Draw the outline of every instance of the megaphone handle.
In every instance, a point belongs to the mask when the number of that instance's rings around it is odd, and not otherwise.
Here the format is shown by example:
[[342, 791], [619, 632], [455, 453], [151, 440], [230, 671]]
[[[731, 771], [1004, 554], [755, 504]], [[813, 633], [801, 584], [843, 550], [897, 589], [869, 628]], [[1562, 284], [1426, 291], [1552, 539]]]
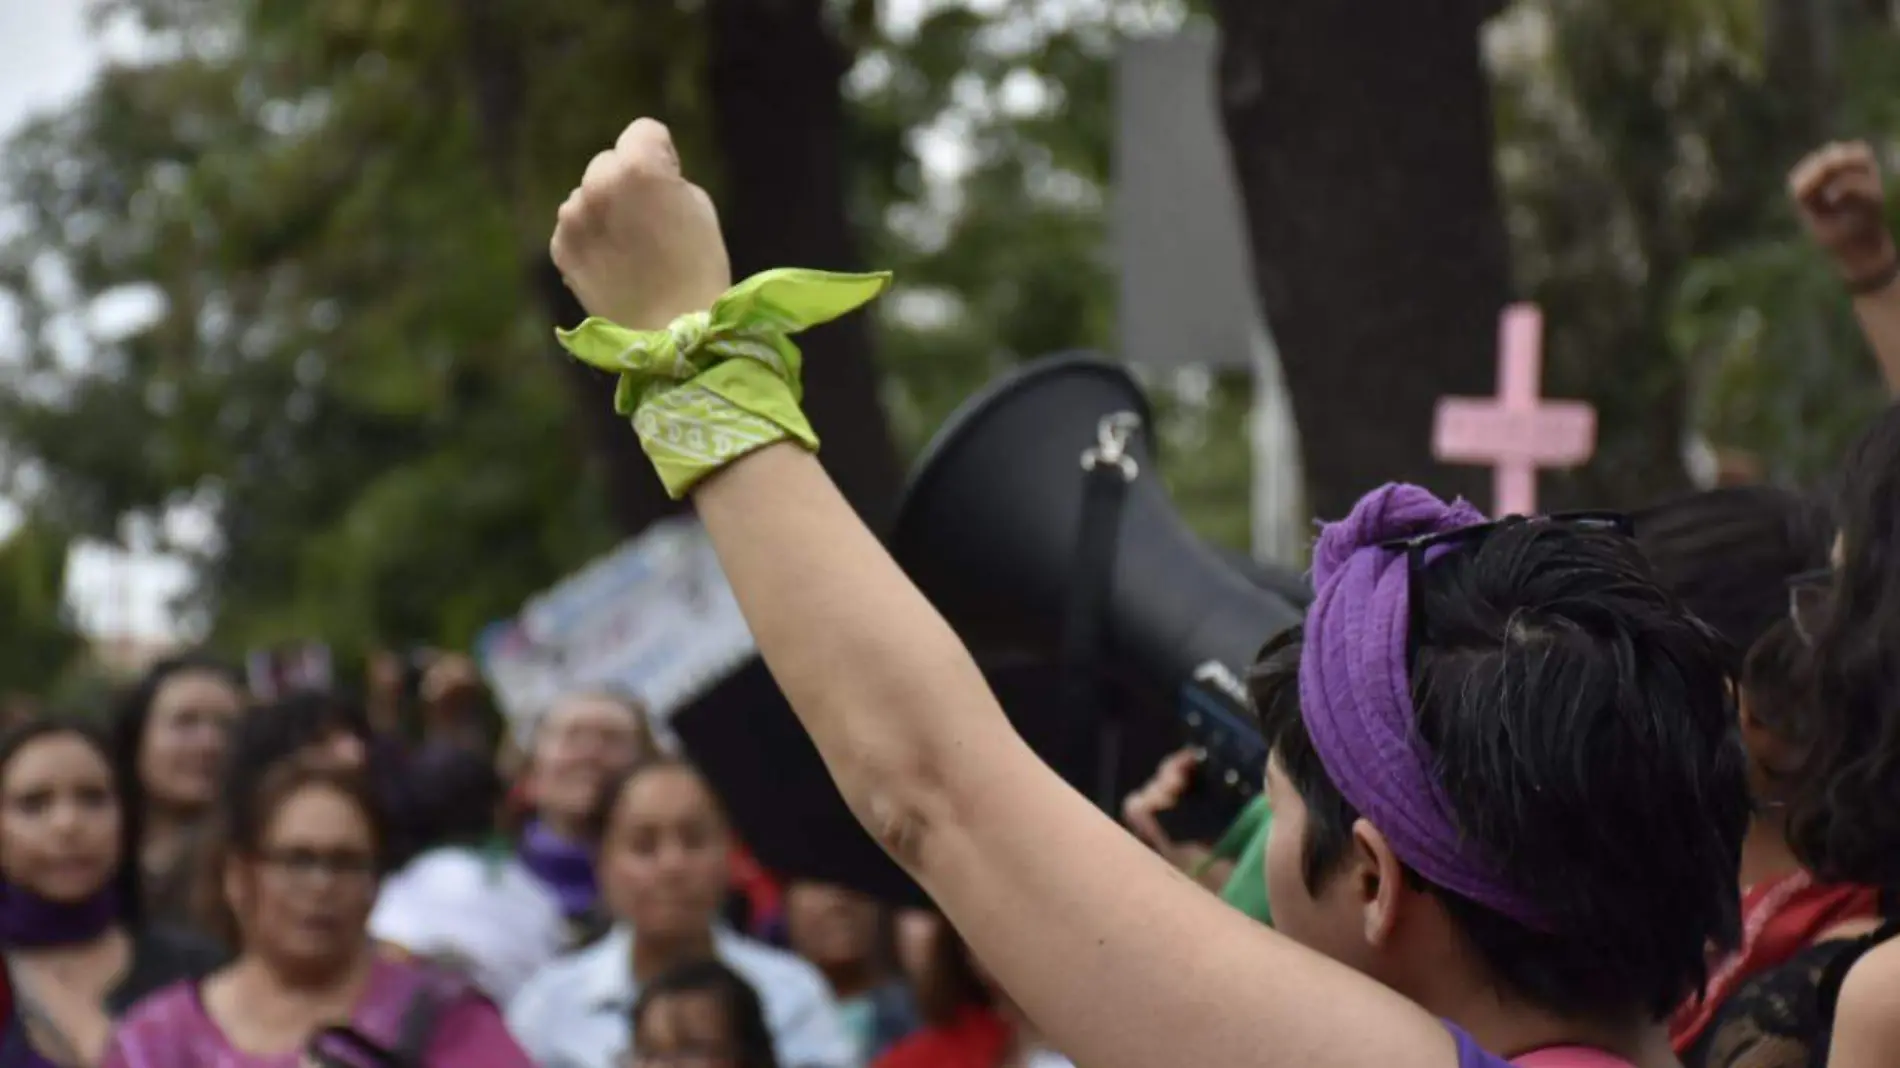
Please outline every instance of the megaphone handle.
[[[1098, 755], [1096, 800], [1107, 812], [1117, 810], [1117, 774], [1120, 762], [1120, 728], [1110, 702], [1106, 701], [1099, 668], [1104, 634], [1104, 608], [1109, 596], [1118, 549], [1122, 507], [1128, 486], [1139, 473], [1132, 462], [1121, 462], [1122, 455], [1104, 456], [1094, 449], [1084, 455], [1080, 471], [1085, 482], [1063, 620], [1061, 653], [1065, 698], [1072, 722], [1097, 724]], [[1108, 441], [1110, 416], [1104, 420], [1103, 438]], [[1125, 435], [1129, 429], [1119, 423], [1115, 429]]]

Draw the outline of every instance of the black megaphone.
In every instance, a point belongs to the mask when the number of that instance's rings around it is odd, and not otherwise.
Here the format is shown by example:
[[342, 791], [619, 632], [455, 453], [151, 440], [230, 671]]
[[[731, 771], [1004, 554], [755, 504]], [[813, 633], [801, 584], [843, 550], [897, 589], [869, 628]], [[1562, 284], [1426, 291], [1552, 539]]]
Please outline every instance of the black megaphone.
[[[899, 563], [973, 650], [1058, 659], [1071, 641], [1078, 595], [1097, 604], [1100, 663], [1124, 682], [1143, 687], [1155, 697], [1154, 706], [1178, 711], [1189, 739], [1209, 752], [1209, 768], [1241, 797], [1257, 791], [1265, 756], [1240, 682], [1264, 642], [1301, 620], [1310, 592], [1303, 577], [1286, 570], [1236, 561], [1204, 543], [1181, 521], [1154, 464], [1152, 407], [1127, 370], [1093, 355], [1075, 352], [1024, 364], [987, 387], [959, 408], [923, 453], [901, 501], [889, 545]], [[1110, 511], [1090, 499], [1089, 479], [1110, 464], [1125, 480]], [[1112, 524], [1112, 557], [1097, 575], [1083, 575], [1104, 523]], [[1045, 715], [1074, 716], [1074, 709], [1055, 707]]]

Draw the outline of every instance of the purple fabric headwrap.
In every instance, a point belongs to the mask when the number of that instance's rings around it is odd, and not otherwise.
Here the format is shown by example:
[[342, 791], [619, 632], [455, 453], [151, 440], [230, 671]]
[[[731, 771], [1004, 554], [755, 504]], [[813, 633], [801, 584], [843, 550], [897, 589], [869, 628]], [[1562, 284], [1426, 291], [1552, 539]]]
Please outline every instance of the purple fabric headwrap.
[[1317, 594], [1307, 614], [1299, 683], [1302, 717], [1327, 773], [1344, 798], [1384, 835], [1396, 855], [1428, 881], [1536, 929], [1545, 926], [1540, 910], [1513, 887], [1499, 864], [1463, 835], [1433, 767], [1433, 757], [1417, 733], [1407, 660], [1410, 582], [1406, 552], [1379, 548], [1384, 543], [1483, 524], [1488, 518], [1462, 499], [1449, 504], [1414, 485], [1390, 484], [1363, 497], [1346, 520], [1324, 526], [1314, 553], [1313, 582]]

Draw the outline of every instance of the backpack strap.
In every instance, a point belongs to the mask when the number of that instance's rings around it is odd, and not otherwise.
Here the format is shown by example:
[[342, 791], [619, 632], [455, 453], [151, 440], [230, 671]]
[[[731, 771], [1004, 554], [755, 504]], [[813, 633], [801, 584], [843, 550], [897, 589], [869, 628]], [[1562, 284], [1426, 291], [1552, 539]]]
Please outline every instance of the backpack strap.
[[349, 1025], [332, 1025], [321, 1029], [314, 1034], [306, 1047], [306, 1060], [320, 1068], [400, 1068], [400, 1063], [390, 1051]]
[[386, 1045], [369, 1037], [353, 1026], [339, 1025], [322, 1028], [306, 1047], [311, 1060], [323, 1068], [425, 1068], [425, 1058], [443, 1012], [471, 988], [465, 983], [431, 974], [418, 984], [406, 1003], [399, 1019], [393, 1044]]
[[403, 1012], [392, 1052], [396, 1063], [403, 1068], [425, 1068], [424, 1059], [444, 1011], [471, 991], [467, 981], [458, 976], [433, 974], [417, 986]]

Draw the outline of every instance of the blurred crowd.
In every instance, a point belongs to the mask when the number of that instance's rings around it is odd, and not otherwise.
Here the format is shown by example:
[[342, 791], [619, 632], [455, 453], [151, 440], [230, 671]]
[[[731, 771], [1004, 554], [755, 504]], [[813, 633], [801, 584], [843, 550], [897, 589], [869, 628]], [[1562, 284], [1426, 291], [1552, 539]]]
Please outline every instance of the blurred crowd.
[[[1900, 416], [1890, 412], [1845, 466], [1838, 501], [1762, 487], [1714, 490], [1626, 516], [1494, 523], [1405, 486], [1380, 492], [1321, 539], [1313, 614], [1266, 650], [1249, 682], [1274, 757], [1267, 791], [1219, 842], [1176, 842], [1162, 819], [1194, 782], [1198, 753], [1172, 755], [1121, 810], [1126, 831], [1253, 920], [1305, 945], [1295, 956], [1264, 940], [1259, 955], [1322, 989], [1351, 965], [1452, 1025], [1467, 1066], [1481, 1041], [1569, 1028], [1638, 1065], [1826, 1065], [1841, 997], [1880, 999], [1846, 980], [1893, 939], [1900, 839], [1881, 803], [1900, 800], [1892, 641], [1900, 636]], [[108, 715], [80, 721], [30, 717], [0, 736], [0, 928], [7, 1001], [0, 1067], [377, 1065], [578, 1068], [1063, 1068], [1099, 1010], [1091, 997], [1049, 995], [1054, 964], [998, 933], [1040, 908], [1088, 912], [1119, 880], [1070, 862], [1064, 888], [1024, 875], [1021, 901], [983, 898], [956, 866], [1016, 847], [962, 801], [878, 835], [954, 913], [889, 907], [850, 889], [768, 872], [734, 833], [715, 790], [628, 694], [579, 688], [541, 711], [519, 744], [486, 713], [479, 674], [465, 657], [440, 653], [422, 670], [411, 729], [390, 685], [402, 668], [379, 660], [363, 697], [325, 689], [257, 699], [228, 664], [194, 653], [155, 664]], [[1341, 646], [1383, 650], [1375, 636], [1335, 623], [1342, 581], [1374, 549], [1402, 569], [1361, 590], [1367, 605], [1407, 590], [1400, 669], [1417, 671], [1418, 728], [1437, 750], [1431, 762], [1379, 765], [1423, 802], [1396, 806], [1345, 767], [1329, 716], [1366, 715], [1361, 679], [1384, 662], [1319, 657]], [[1825, 148], [1793, 174], [1793, 197], [1841, 269], [1890, 385], [1900, 388], [1900, 275], [1872, 152], [1852, 145]], [[734, 580], [789, 694], [861, 815], [892, 795], [857, 792], [813, 676], [801, 675], [757, 574]], [[1482, 658], [1519, 648], [1537, 612], [1538, 639], [1572, 650], [1529, 661], [1523, 676], [1471, 674]], [[1502, 867], [1476, 867], [1426, 810], [1513, 846]], [[1061, 801], [1024, 793], [1021, 838], [1060, 823]], [[964, 845], [914, 846], [918, 822], [975, 826]], [[1197, 953], [1186, 946], [1173, 976], [1137, 976], [1156, 991], [1194, 988]], [[1430, 918], [1395, 927], [1390, 915], [1429, 886]], [[1071, 989], [1131, 989], [1075, 960]], [[1376, 1032], [1402, 1017], [1355, 986]], [[1623, 1033], [1617, 1015], [1634, 1002], [1657, 1026]], [[1040, 1028], [1003, 987], [1053, 1010]], [[1022, 870], [1071, 848], [1053, 834]], [[1188, 1028], [1169, 1040], [1202, 1064]]]

